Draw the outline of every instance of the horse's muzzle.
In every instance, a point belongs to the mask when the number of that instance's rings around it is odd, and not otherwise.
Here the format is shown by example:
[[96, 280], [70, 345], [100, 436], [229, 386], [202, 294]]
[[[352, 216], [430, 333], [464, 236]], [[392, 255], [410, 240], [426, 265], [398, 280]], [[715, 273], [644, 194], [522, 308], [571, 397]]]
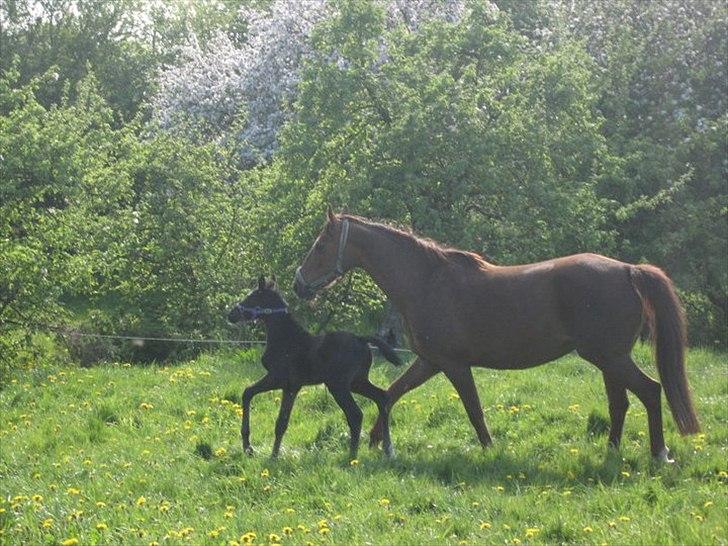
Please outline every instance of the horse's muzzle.
[[296, 271], [295, 277], [294, 278], [293, 289], [296, 295], [300, 298], [306, 300], [311, 300], [315, 295], [315, 291], [309, 286], [305, 282], [301, 273], [301, 268], [299, 267]]

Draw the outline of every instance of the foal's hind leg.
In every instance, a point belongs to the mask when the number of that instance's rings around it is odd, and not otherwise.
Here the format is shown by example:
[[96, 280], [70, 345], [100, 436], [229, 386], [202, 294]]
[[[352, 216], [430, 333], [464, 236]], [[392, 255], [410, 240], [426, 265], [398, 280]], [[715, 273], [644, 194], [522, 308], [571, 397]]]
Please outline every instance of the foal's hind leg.
[[283, 436], [288, 426], [289, 418], [298, 391], [297, 387], [296, 389], [284, 389], [278, 417], [275, 426], [275, 439], [271, 457], [276, 458], [279, 452]]
[[[610, 392], [610, 387], [617, 391], [617, 396], [621, 396], [617, 386], [622, 384], [622, 389], [627, 388], [638, 397], [645, 407], [647, 412], [652, 456], [664, 462], [673, 462], [669, 457], [669, 451], [665, 445], [663, 432], [661, 402], [661, 385], [640, 370], [628, 354], [621, 357], [600, 360], [597, 364], [603, 371], [605, 378], [609, 377], [607, 392], [610, 397], [610, 416], [612, 416], [612, 433], [609, 434], [611, 442], [613, 432], [616, 436], [621, 436], [621, 430], [627, 405], [622, 402], [622, 410], [618, 401], [615, 410], [616, 415], [612, 414], [612, 400]], [[620, 435], [616, 435], [618, 427]]]
[[333, 397], [344, 413], [345, 413], [350, 430], [350, 456], [353, 460], [357, 455], [363, 417], [363, 413], [353, 398], [348, 386], [326, 384]]
[[[403, 374], [394, 381], [387, 390], [390, 401], [390, 409], [398, 399], [411, 390], [415, 389], [440, 371], [435, 368], [428, 362], [419, 356]], [[375, 447], [383, 440], [384, 428], [383, 416], [380, 414], [370, 432], [370, 447]]]
[[382, 419], [382, 429], [383, 449], [385, 454], [389, 457], [394, 457], [394, 451], [390, 437], [389, 420], [389, 416], [390, 400], [387, 392], [372, 384], [367, 377], [354, 382], [352, 385], [352, 391], [360, 394], [372, 400], [376, 403], [379, 410], [379, 414], [378, 419]]

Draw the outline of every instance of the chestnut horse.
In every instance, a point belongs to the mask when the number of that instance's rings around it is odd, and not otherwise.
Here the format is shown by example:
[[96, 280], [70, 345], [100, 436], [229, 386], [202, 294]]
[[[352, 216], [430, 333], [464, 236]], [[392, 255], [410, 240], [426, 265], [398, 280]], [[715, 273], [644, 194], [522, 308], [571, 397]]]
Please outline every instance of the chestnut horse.
[[[632, 265], [595, 254], [579, 254], [527, 265], [495, 266], [476, 254], [449, 248], [399, 229], [349, 214], [334, 215], [329, 208], [326, 224], [296, 273], [294, 287], [297, 296], [310, 300], [317, 291], [329, 285], [351, 268], [363, 268], [401, 312], [416, 360], [388, 389], [391, 403], [442, 371], [457, 391], [482, 446], [492, 444], [470, 367], [477, 366], [499, 369], [524, 369], [548, 362], [574, 351], [601, 370], [606, 388], [611, 424], [608, 443], [618, 448], [628, 405], [627, 388], [639, 398], [647, 410], [652, 455], [665, 462], [672, 462], [664, 442], [661, 406], [661, 385], [641, 371], [631, 358], [631, 351], [646, 318], [652, 325], [657, 367], [677, 427], [683, 435], [700, 431], [685, 371], [685, 321], [681, 305], [670, 279], [659, 269], [650, 265]], [[375, 446], [382, 440], [382, 423], [378, 421], [370, 432], [370, 444]]]

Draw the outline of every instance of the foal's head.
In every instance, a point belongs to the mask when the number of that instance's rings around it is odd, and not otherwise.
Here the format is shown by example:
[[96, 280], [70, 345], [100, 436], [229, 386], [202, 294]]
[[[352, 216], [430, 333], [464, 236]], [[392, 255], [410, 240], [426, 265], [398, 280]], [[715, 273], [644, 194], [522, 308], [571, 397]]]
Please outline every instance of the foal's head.
[[321, 289], [330, 285], [341, 276], [346, 268], [345, 257], [345, 252], [347, 244], [349, 227], [349, 221], [341, 218], [334, 214], [329, 206], [327, 213], [327, 222], [300, 266], [296, 271], [294, 283], [294, 292], [303, 299], [311, 299]]
[[248, 294], [245, 299], [235, 305], [228, 315], [228, 321], [232, 323], [255, 320], [267, 315], [286, 313], [288, 305], [278, 291], [274, 275], [268, 282], [262, 274], [258, 280], [258, 287]]

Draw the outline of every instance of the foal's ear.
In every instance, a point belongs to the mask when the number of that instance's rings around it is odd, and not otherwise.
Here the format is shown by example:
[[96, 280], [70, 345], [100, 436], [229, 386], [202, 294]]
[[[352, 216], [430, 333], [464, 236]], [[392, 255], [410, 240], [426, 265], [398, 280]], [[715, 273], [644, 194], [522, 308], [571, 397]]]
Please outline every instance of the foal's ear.
[[259, 279], [258, 280], [258, 289], [260, 290], [264, 290], [266, 286], [266, 280], [264, 275], [260, 275]]

